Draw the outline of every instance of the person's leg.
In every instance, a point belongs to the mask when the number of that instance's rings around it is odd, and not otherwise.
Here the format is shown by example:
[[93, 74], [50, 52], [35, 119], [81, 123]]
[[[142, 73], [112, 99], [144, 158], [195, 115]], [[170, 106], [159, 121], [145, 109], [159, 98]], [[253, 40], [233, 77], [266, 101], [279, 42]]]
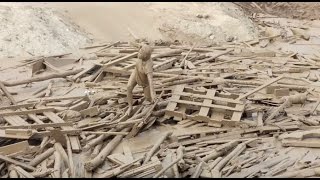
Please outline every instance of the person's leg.
[[151, 87], [147, 86], [143, 88], [144, 93], [145, 97], [145, 101], [146, 100], [150, 102], [152, 101], [151, 95], [150, 88]]
[[133, 96], [132, 92], [134, 88], [137, 84], [135, 77], [136, 75], [136, 71], [134, 71], [131, 75], [128, 81], [127, 90], [127, 99], [129, 107], [129, 108], [127, 112], [128, 117], [131, 113], [133, 106]]

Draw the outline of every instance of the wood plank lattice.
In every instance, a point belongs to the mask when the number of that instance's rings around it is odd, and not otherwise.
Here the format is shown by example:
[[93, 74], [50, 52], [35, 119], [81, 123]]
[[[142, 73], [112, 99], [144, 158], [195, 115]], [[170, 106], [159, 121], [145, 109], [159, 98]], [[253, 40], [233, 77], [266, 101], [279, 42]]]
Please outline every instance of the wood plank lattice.
[[240, 121], [245, 105], [240, 101], [235, 99], [239, 96], [232, 94], [226, 94], [218, 93], [215, 89], [197, 90], [193, 89], [184, 85], [178, 85], [174, 90], [171, 98], [166, 108], [165, 113], [166, 118], [171, 118], [172, 116], [174, 120], [179, 121], [185, 119], [189, 119], [194, 120], [200, 122], [205, 122], [209, 125], [219, 127], [223, 124], [233, 126]]

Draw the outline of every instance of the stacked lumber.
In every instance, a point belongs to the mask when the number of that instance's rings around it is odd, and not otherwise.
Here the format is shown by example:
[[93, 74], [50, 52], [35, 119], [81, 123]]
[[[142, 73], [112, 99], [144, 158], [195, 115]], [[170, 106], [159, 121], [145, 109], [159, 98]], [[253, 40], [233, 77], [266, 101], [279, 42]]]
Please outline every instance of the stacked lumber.
[[[94, 45], [82, 48], [84, 55], [78, 56], [72, 53], [47, 57], [38, 57], [24, 62], [21, 66], [30, 65], [31, 76], [18, 80], [0, 81], [0, 177], [5, 178], [19, 177], [23, 178], [42, 177], [50, 178], [69, 177], [103, 178], [116, 177], [174, 177], [178, 178], [185, 177], [310, 177], [319, 176], [319, 161], [311, 148], [319, 148], [319, 84], [319, 56], [277, 51], [267, 47], [274, 41], [290, 44], [292, 39], [307, 41], [299, 34], [284, 38], [278, 34], [240, 43], [228, 43], [217, 46], [205, 47], [174, 45], [163, 46], [154, 44], [153, 62], [156, 99], [152, 105], [144, 103], [143, 89], [139, 86], [133, 91], [134, 104], [132, 116], [127, 116], [126, 85], [129, 76], [134, 69], [139, 49], [133, 43], [121, 42]], [[136, 147], [138, 138], [153, 141], [138, 150]], [[278, 26], [264, 20], [268, 27]], [[3, 73], [19, 70], [3, 69]], [[157, 129], [156, 135], [150, 132]], [[27, 91], [25, 87], [34, 88]]]

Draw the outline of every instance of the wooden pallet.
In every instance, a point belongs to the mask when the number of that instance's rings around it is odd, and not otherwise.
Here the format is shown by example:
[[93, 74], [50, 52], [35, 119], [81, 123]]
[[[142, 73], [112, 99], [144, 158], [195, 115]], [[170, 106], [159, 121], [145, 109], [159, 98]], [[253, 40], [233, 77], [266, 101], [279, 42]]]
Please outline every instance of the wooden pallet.
[[209, 125], [217, 127], [221, 127], [221, 125], [226, 125], [235, 126], [236, 123], [240, 121], [245, 106], [242, 101], [235, 100], [238, 96], [233, 94], [229, 95], [218, 93], [215, 89], [201, 90], [196, 90], [191, 88], [184, 85], [178, 85], [175, 89], [169, 102], [166, 109], [165, 114], [166, 118], [171, 118], [172, 116], [174, 120], [179, 121], [185, 119], [189, 119], [194, 120], [200, 122], [205, 122]]
[[[20, 127], [26, 127], [38, 125], [42, 125], [51, 124], [47, 126], [49, 127], [53, 123], [65, 123], [65, 121], [58, 116], [58, 115], [54, 113], [55, 108], [46, 108], [34, 109], [32, 104], [26, 104], [23, 108], [19, 107], [15, 107], [20, 105], [17, 105], [9, 106], [5, 107], [1, 107], [0, 113], [0, 117], [2, 117], [6, 122], [12, 126]], [[73, 152], [80, 152], [81, 150], [80, 142], [78, 136], [70, 135], [69, 136], [68, 136], [70, 140]], [[47, 117], [49, 119], [45, 122], [43, 121], [36, 115], [41, 115], [40, 114]], [[62, 126], [61, 129], [64, 130], [75, 130], [73, 127], [69, 126]], [[23, 116], [28, 116], [27, 120], [24, 120], [27, 118], [23, 118]], [[21, 108], [21, 110], [15, 110], [19, 108]]]

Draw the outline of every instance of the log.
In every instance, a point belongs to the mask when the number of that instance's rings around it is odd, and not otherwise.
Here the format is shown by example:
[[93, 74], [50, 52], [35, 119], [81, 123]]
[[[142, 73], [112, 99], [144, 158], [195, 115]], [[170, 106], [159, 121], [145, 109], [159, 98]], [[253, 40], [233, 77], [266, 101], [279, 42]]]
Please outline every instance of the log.
[[[174, 164], [172, 168], [174, 174], [174, 178], [180, 178], [181, 176], [179, 172], [178, 165], [176, 164]], [[173, 153], [173, 154], [172, 158], [175, 159], [176, 159], [177, 156], [176, 153]]]
[[220, 175], [221, 178], [221, 174], [220, 172], [223, 167], [234, 157], [238, 156], [239, 155], [246, 149], [246, 144], [249, 142], [246, 142], [239, 144], [235, 149], [219, 162], [213, 169], [213, 171]]
[[14, 166], [13, 169], [15, 169], [18, 173], [22, 175], [26, 178], [36, 178], [34, 176], [27, 172], [25, 170], [18, 166]]
[[153, 178], [157, 178], [162, 175], [165, 171], [172, 167], [172, 166], [180, 161], [183, 157], [179, 156], [181, 157], [179, 157], [174, 161], [169, 164], [169, 165], [162, 169], [157, 173], [153, 176]]
[[68, 71], [63, 73], [59, 73], [51, 74], [46, 76], [40, 77], [34, 77], [29, 79], [21, 80], [13, 82], [4, 82], [2, 83], [6, 86], [15, 86], [24, 84], [28, 84], [29, 83], [42, 81], [55, 78], [64, 78], [68, 76], [76, 74], [82, 71], [82, 69], [76, 69], [78, 70]]
[[213, 150], [212, 151], [212, 152], [203, 158], [202, 157], [202, 161], [206, 162], [212, 159], [214, 159], [220, 156], [221, 156], [227, 152], [238, 144], [238, 141], [232, 141], [230, 142], [229, 142], [218, 147]]
[[19, 176], [17, 172], [13, 167], [15, 166], [11, 164], [8, 166], [9, 173], [9, 177], [12, 178], [19, 178]]
[[125, 171], [128, 169], [137, 162], [143, 159], [141, 158], [143, 157], [139, 158], [128, 163], [114, 169], [107, 171], [104, 173], [97, 176], [97, 178], [110, 178], [116, 176]]
[[61, 178], [61, 156], [59, 152], [55, 151], [54, 154], [55, 159], [54, 160], [54, 170], [53, 174], [55, 178]]
[[200, 175], [202, 171], [202, 167], [204, 164], [203, 160], [202, 162], [199, 163], [201, 164], [198, 164], [196, 169], [194, 173], [191, 177], [192, 178], [199, 178]]
[[70, 175], [71, 178], [75, 178], [74, 162], [73, 161], [71, 143], [69, 137], [65, 135], [66, 140], [67, 144], [67, 149], [69, 165]]
[[[99, 136], [86, 144], [83, 148], [84, 151], [86, 151], [95, 146], [101, 143], [107, 138], [111, 136], [111, 134], [103, 134]], [[111, 132], [116, 130], [117, 129], [113, 128], [108, 131], [109, 133], [109, 131]]]
[[159, 54], [152, 57], [152, 59], [160, 58], [165, 57], [172, 56], [176, 54], [180, 54], [184, 51], [179, 49], [177, 50], [173, 50]]
[[35, 171], [36, 169], [33, 167], [24, 163], [20, 162], [6, 156], [0, 154], [0, 160], [2, 160], [12, 164], [16, 164], [15, 165], [23, 167], [23, 168], [31, 171]]
[[55, 150], [60, 153], [61, 156], [66, 165], [68, 165], [70, 167], [68, 159], [68, 156], [61, 144], [62, 143], [56, 142], [54, 145]]
[[244, 178], [250, 175], [258, 172], [262, 169], [270, 167], [276, 164], [277, 164], [285, 159], [290, 158], [287, 156], [278, 156], [271, 159], [256, 165], [252, 166], [251, 167], [241, 171], [241, 172], [231, 174], [228, 178], [236, 178], [234, 177], [240, 178]]
[[167, 132], [160, 138], [159, 139], [149, 151], [146, 155], [145, 160], [144, 158], [143, 164], [145, 164], [149, 161], [156, 151], [165, 140], [165, 139], [172, 135], [173, 132]]
[[29, 173], [36, 178], [43, 178], [53, 173], [53, 169], [49, 169], [43, 170], [43, 169], [39, 172], [35, 172]]
[[41, 162], [49, 157], [54, 153], [55, 149], [54, 148], [50, 148], [48, 149], [43, 153], [39, 155], [31, 161], [30, 160], [29, 165], [34, 167], [41, 163]]
[[235, 49], [231, 49], [226, 51], [211, 57], [206, 59], [200, 60], [192, 64], [196, 65], [206, 62], [211, 61], [221, 56], [229, 53], [233, 51]]
[[96, 145], [91, 154], [91, 158], [95, 158], [99, 153], [103, 146], [102, 142], [101, 144]]
[[[95, 158], [90, 161], [87, 161], [84, 166], [87, 171], [91, 171], [97, 167], [102, 163], [103, 163], [106, 158], [112, 151], [121, 141], [124, 136], [125, 135], [116, 135], [101, 151]], [[129, 128], [125, 128], [120, 132], [128, 132], [129, 130]]]

